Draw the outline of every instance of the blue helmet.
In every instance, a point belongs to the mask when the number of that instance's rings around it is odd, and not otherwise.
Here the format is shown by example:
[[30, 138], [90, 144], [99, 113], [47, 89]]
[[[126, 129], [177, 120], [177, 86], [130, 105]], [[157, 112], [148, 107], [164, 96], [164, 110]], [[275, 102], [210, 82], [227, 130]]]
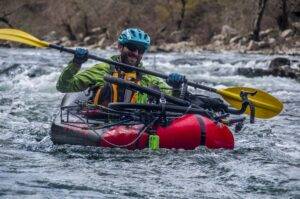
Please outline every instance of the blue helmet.
[[138, 28], [130, 28], [123, 30], [118, 39], [118, 43], [122, 45], [131, 44], [142, 46], [146, 50], [149, 48], [150, 44], [150, 39], [149, 35], [142, 30]]

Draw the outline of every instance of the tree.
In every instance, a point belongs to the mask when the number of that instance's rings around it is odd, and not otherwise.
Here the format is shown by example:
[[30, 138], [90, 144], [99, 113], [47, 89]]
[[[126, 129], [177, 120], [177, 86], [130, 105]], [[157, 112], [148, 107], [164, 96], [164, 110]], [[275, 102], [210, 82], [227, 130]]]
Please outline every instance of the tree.
[[11, 28], [13, 28], [13, 26], [9, 21], [7, 17], [9, 14], [5, 13], [1, 16], [0, 17], [0, 22], [2, 22]]
[[186, 8], [185, 10], [186, 6], [187, 0], [181, 0], [181, 13], [180, 18], [177, 23], [177, 30], [180, 30], [182, 25], [183, 20], [185, 16], [185, 12]]
[[287, 0], [281, 0], [281, 11], [282, 11], [280, 15], [276, 18], [279, 29], [282, 31], [288, 28], [289, 24], [288, 19], [287, 4]]
[[17, 12], [19, 8], [19, 7], [13, 10], [7, 10], [4, 5], [4, 3], [0, 8], [0, 9], [2, 13], [0, 15], [0, 24], [3, 23], [11, 28], [15, 28], [14, 27], [12, 24], [9, 19], [9, 16]]
[[261, 22], [264, 12], [267, 2], [267, 0], [259, 0], [258, 3], [257, 15], [254, 23], [254, 28], [252, 33], [250, 37], [251, 39], [255, 41], [259, 41], [260, 40], [259, 35], [260, 30]]

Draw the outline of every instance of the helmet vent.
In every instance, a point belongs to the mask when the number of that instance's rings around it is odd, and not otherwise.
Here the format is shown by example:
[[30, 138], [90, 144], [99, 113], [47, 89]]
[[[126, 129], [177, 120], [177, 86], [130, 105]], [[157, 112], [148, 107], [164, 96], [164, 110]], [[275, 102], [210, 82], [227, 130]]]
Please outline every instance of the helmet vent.
[[130, 31], [133, 36], [135, 37], [136, 35], [135, 31], [132, 30]]

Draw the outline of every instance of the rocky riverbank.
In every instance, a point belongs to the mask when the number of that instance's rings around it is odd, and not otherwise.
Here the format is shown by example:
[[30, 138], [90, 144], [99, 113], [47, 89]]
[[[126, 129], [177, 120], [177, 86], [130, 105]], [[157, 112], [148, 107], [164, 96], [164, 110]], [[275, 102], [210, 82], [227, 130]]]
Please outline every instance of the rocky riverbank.
[[152, 39], [152, 45], [151, 52], [161, 51], [165, 52], [198, 51], [206, 50], [215, 51], [232, 51], [244, 53], [289, 54], [299, 54], [300, 28], [300, 2], [281, 0], [268, 1], [259, 21], [260, 38], [258, 43], [250, 39], [252, 32], [257, 32], [254, 23], [258, 17], [258, 12], [260, 8], [258, 0], [241, 1], [237, 0], [226, 1], [186, 0], [176, 1], [162, 0], [158, 1], [116, 0], [76, 0], [60, 2], [53, 0], [4, 0], [4, 6], [0, 6], [0, 28], [14, 28], [22, 30], [50, 42], [67, 46], [82, 46], [90, 48], [100, 48], [115, 47], [116, 38], [125, 27], [140, 27], [149, 33]]
[[[152, 52], [174, 52], [197, 51], [215, 51], [219, 52], [226, 51], [230, 51], [244, 53], [278, 54], [300, 55], [300, 22], [293, 24], [292, 28], [282, 31], [271, 29], [267, 29], [260, 32], [261, 41], [258, 42], [250, 39], [250, 33], [246, 35], [241, 34], [235, 29], [227, 25], [224, 25], [220, 34], [213, 36], [209, 43], [204, 45], [198, 45], [192, 41], [184, 41], [173, 43], [164, 43], [157, 45], [152, 45], [149, 51]], [[42, 38], [47, 41], [69, 47], [82, 46], [91, 49], [95, 49], [116, 48], [116, 43], [110, 44], [107, 41], [107, 33], [103, 31], [100, 27], [92, 29], [89, 36], [85, 37], [79, 34], [78, 37], [79, 39], [75, 41], [70, 40], [67, 36], [59, 37], [54, 30]]]
[[[213, 36], [209, 43], [204, 45], [199, 45], [192, 41], [184, 41], [173, 43], [162, 43], [158, 45], [152, 45], [149, 51], [152, 52], [175, 52], [198, 51], [214, 51], [219, 52], [226, 51], [230, 51], [242, 53], [278, 54], [299, 55], [300, 53], [300, 22], [294, 24], [291, 29], [281, 31], [273, 29], [267, 29], [260, 32], [261, 41], [258, 42], [250, 39], [250, 33], [246, 35], [239, 34], [237, 30], [231, 27], [224, 25], [220, 34]], [[90, 49], [95, 49], [116, 48], [117, 44], [107, 42], [107, 33], [103, 31], [100, 27], [92, 29], [89, 35], [85, 37], [81, 34], [78, 35], [78, 40], [70, 40], [67, 36], [59, 37], [55, 31], [52, 31], [48, 34], [42, 37], [42, 39], [52, 43], [69, 47], [76, 47], [81, 46]], [[11, 47], [15, 46], [22, 47], [22, 45], [17, 44], [13, 44], [9, 42], [2, 42], [1, 47]]]
[[[153, 53], [158, 52], [185, 52], [190, 51], [194, 52], [209, 51], [221, 52], [228, 51], [243, 53], [251, 53], [271, 55], [271, 54], [294, 55], [300, 55], [300, 23], [295, 23], [292, 28], [284, 31], [280, 31], [273, 29], [267, 29], [260, 32], [261, 41], [257, 42], [250, 39], [250, 33], [247, 35], [242, 35], [235, 29], [227, 25], [223, 26], [221, 33], [214, 36], [208, 44], [204, 45], [198, 45], [194, 42], [190, 41], [185, 41], [174, 43], [163, 43], [159, 45], [152, 45], [149, 51]], [[67, 36], [59, 37], [55, 30], [42, 37], [42, 39], [52, 43], [69, 47], [82, 47], [90, 49], [102, 49], [111, 48], [116, 49], [117, 43], [109, 44], [108, 45], [106, 32], [99, 27], [98, 27], [91, 30], [89, 36], [78, 35], [78, 40], [70, 40]], [[282, 57], [278, 57], [271, 62], [268, 69], [239, 68], [236, 72], [240, 75], [243, 75], [249, 77], [273, 75], [274, 76], [286, 77], [294, 79], [300, 80], [300, 64], [299, 60], [292, 60]], [[15, 44], [10, 42], [6, 42], [1, 45], [7, 47], [12, 47], [16, 46], [21, 47], [27, 47], [23, 45]], [[292, 63], [297, 62], [297, 68], [291, 68]]]

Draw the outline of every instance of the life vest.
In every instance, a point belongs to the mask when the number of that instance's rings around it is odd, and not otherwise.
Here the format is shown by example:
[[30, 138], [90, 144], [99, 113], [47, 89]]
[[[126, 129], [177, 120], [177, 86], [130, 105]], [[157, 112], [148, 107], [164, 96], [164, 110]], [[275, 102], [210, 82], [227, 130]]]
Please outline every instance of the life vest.
[[[136, 103], [137, 101], [137, 92], [130, 90], [126, 89], [125, 87], [114, 84], [107, 83], [98, 89], [93, 99], [93, 104], [96, 105], [101, 105], [106, 106], [111, 102], [125, 102]], [[117, 78], [121, 78], [127, 81], [131, 81], [137, 84], [140, 84], [141, 76], [135, 72], [126, 72], [119, 70], [114, 69], [114, 66], [113, 69], [112, 76]]]

